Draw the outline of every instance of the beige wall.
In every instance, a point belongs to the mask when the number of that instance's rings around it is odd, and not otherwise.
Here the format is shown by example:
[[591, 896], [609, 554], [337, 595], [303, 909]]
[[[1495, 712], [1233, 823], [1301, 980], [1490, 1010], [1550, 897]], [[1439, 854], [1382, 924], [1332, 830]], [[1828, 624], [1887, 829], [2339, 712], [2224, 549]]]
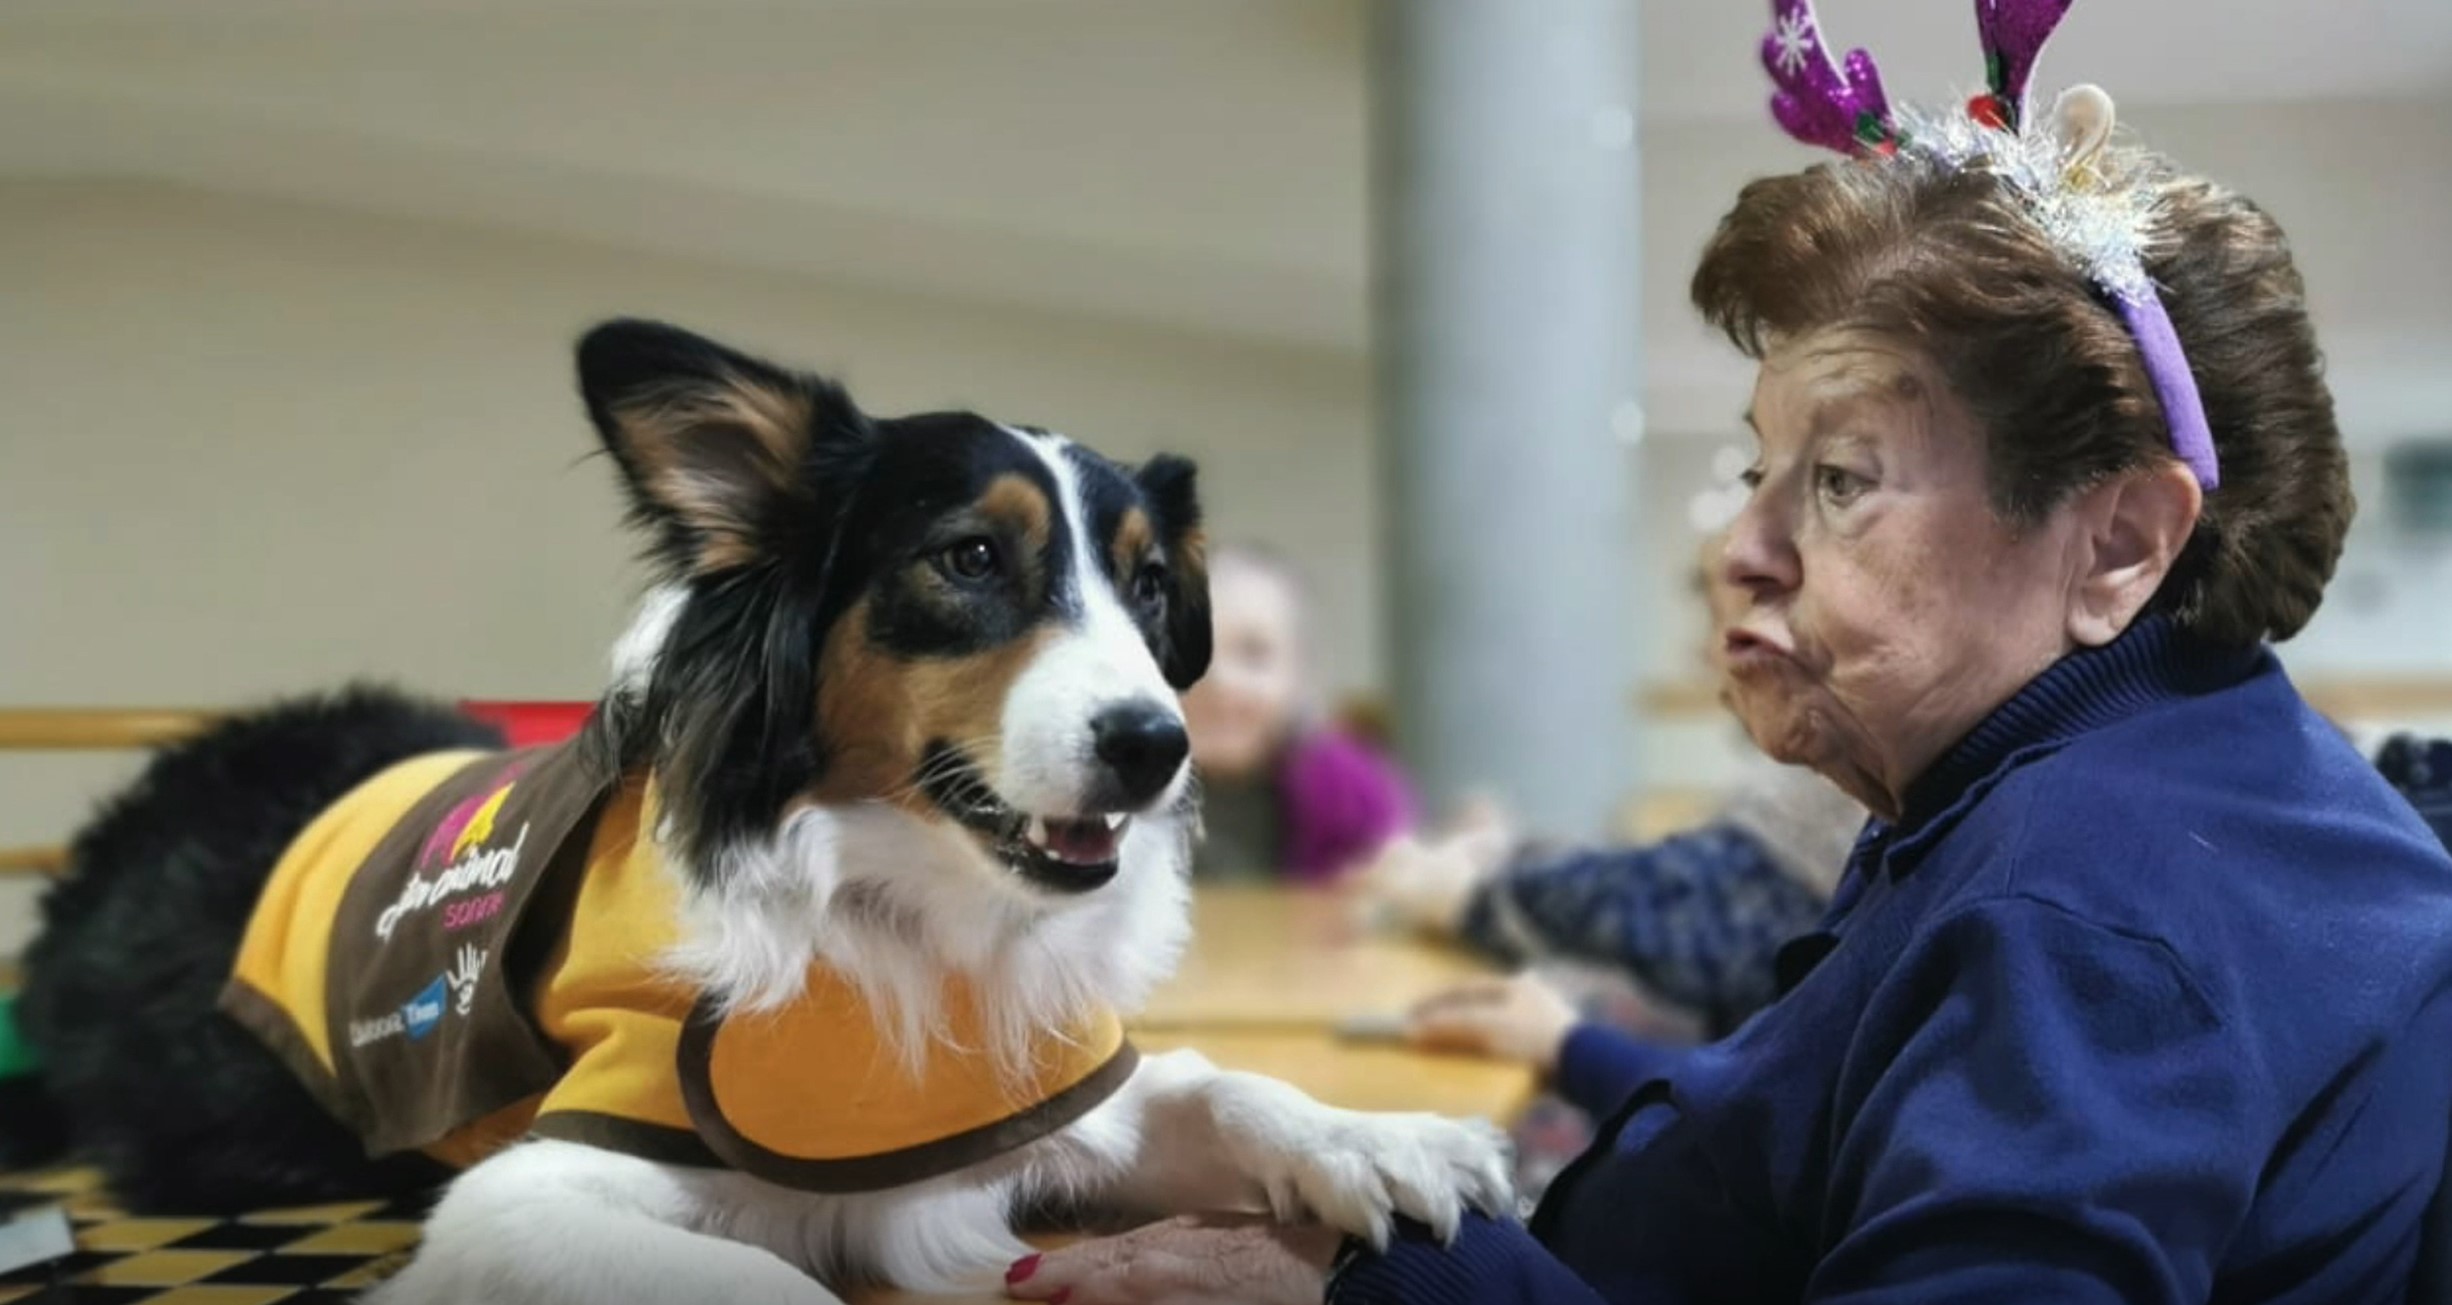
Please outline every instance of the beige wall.
[[[1343, 689], [1376, 681], [1378, 624], [1368, 556], [1375, 534], [1366, 363], [1360, 352], [854, 289], [710, 262], [132, 182], [0, 182], [0, 518], [0, 703], [224, 703], [369, 673], [452, 694], [588, 697], [635, 580], [611, 482], [569, 391], [567, 343], [592, 318], [650, 311], [837, 374], [882, 411], [958, 403], [1067, 430], [1124, 457], [1171, 447], [1203, 458], [1220, 531], [1270, 538], [1311, 569], [1329, 682]], [[2452, 104], [2160, 110], [2145, 124], [2157, 142], [2267, 202], [2293, 231], [2371, 502], [2377, 450], [2395, 438], [2452, 431], [2452, 261], [2422, 254], [2452, 240]], [[1735, 441], [1746, 369], [1694, 323], [1675, 294], [1693, 252], [1743, 177], [1806, 160], [1751, 124], [1648, 130], [1645, 136], [1649, 444], [1642, 462], [1645, 556], [1628, 560], [1654, 666], [1682, 671], [1694, 634], [1675, 585], [1693, 547], [1683, 508], [1717, 445]], [[2439, 597], [2452, 582], [2452, 549], [2392, 537], [2371, 514], [2354, 539], [2331, 603], [2289, 658], [2303, 674], [2443, 672], [2452, 651]], [[0, 757], [0, 845], [62, 835], [125, 765], [124, 760]], [[1686, 725], [1646, 732], [1639, 773], [1670, 783], [1709, 782], [1733, 755], [1722, 729]], [[25, 893], [0, 886], [0, 955], [23, 936]]]
[[[958, 405], [1065, 430], [1122, 457], [1174, 449], [1202, 458], [1219, 532], [1264, 535], [1315, 563], [1328, 672], [1339, 685], [1363, 682], [1376, 651], [1362, 560], [1368, 545], [1366, 374], [1359, 358], [817, 287], [767, 274], [474, 230], [423, 225], [131, 184], [0, 184], [0, 391], [11, 398], [0, 440], [0, 704], [221, 704], [365, 674], [450, 694], [590, 697], [636, 581], [611, 479], [570, 390], [568, 343], [593, 318], [620, 312], [652, 312], [838, 375], [878, 410]], [[118, 758], [0, 757], [0, 845], [61, 836], [126, 763]], [[0, 896], [0, 955], [19, 945], [27, 896]]]

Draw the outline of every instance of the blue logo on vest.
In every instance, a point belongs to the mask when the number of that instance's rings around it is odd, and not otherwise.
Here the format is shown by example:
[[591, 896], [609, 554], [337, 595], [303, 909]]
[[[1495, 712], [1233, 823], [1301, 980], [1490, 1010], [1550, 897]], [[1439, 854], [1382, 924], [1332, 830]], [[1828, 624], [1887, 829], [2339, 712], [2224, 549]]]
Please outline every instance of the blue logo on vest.
[[446, 977], [438, 976], [434, 981], [409, 1000], [402, 1009], [403, 1024], [406, 1035], [411, 1041], [420, 1040], [430, 1034], [442, 1021], [448, 984]]

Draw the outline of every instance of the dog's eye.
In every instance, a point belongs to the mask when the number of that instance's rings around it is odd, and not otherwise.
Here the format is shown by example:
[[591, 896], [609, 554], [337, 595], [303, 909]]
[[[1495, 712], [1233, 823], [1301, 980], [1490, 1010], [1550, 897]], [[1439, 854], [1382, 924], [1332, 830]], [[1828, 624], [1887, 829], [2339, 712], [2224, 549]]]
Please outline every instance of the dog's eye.
[[974, 536], [959, 541], [941, 550], [936, 559], [939, 566], [948, 576], [967, 581], [977, 581], [987, 579], [996, 573], [998, 558], [994, 542], [984, 536]]
[[1166, 595], [1167, 570], [1162, 563], [1152, 562], [1146, 564], [1137, 571], [1132, 582], [1132, 598], [1136, 604], [1146, 609], [1154, 609], [1163, 605]]

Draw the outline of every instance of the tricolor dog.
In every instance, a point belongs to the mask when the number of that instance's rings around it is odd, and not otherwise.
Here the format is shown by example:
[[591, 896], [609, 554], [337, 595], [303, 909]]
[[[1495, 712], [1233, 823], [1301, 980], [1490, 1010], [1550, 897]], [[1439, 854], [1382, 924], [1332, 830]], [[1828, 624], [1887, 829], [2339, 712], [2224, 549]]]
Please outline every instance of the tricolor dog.
[[1268, 1210], [1379, 1237], [1397, 1213], [1446, 1229], [1507, 1191], [1496, 1134], [1485, 1125], [1335, 1110], [1269, 1078], [1219, 1070], [1188, 1051], [1138, 1057], [1122, 1025], [1172, 967], [1187, 932], [1186, 853], [1196, 825], [1177, 691], [1200, 677], [1211, 652], [1193, 466], [1170, 456], [1127, 469], [1058, 436], [961, 413], [873, 418], [834, 386], [655, 323], [610, 322], [579, 344], [580, 389], [648, 537], [660, 579], [615, 651], [613, 683], [576, 741], [517, 752], [450, 710], [369, 689], [273, 707], [165, 752], [80, 835], [29, 959], [23, 1016], [70, 1140], [104, 1166], [128, 1202], [188, 1210], [321, 1200], [450, 1180], [413, 1261], [375, 1294], [384, 1305], [496, 1302], [830, 1302], [835, 1285], [872, 1278], [922, 1290], [988, 1283], [1025, 1248], [1011, 1224], [1032, 1211]]

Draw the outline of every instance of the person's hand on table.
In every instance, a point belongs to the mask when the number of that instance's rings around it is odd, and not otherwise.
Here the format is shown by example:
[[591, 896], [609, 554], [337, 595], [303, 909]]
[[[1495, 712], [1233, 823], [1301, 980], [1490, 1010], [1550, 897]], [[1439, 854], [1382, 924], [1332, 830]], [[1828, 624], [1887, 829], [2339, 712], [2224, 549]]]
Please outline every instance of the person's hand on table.
[[1493, 803], [1481, 799], [1470, 804], [1446, 831], [1430, 836], [1403, 836], [1389, 842], [1353, 881], [1368, 910], [1403, 927], [1445, 936], [1456, 933], [1475, 887], [1505, 864], [1516, 837], [1503, 812]]
[[1020, 1260], [1008, 1272], [1006, 1291], [1011, 1299], [1079, 1305], [1317, 1305], [1325, 1293], [1329, 1271], [1343, 1240], [1341, 1233], [1321, 1225], [1283, 1225], [1258, 1216], [1192, 1216], [1151, 1224], [1120, 1235], [1083, 1242]]
[[1416, 1003], [1407, 1016], [1406, 1036], [1413, 1045], [1428, 1050], [1469, 1053], [1529, 1065], [1546, 1076], [1554, 1073], [1563, 1043], [1581, 1018], [1579, 1012], [1555, 987], [1532, 973], [1512, 977], [1473, 980]]

